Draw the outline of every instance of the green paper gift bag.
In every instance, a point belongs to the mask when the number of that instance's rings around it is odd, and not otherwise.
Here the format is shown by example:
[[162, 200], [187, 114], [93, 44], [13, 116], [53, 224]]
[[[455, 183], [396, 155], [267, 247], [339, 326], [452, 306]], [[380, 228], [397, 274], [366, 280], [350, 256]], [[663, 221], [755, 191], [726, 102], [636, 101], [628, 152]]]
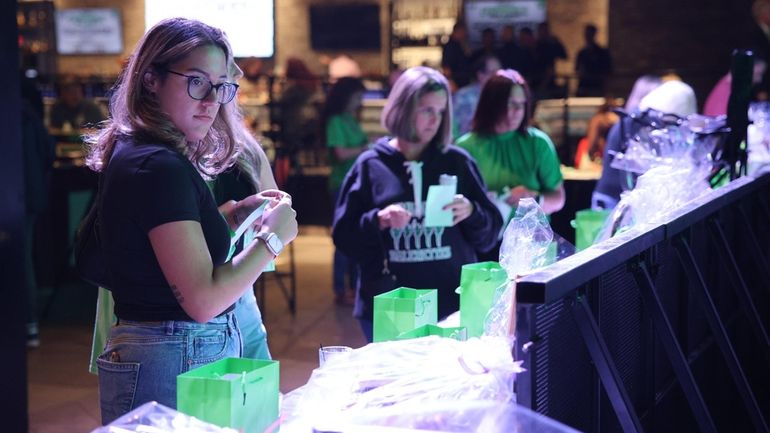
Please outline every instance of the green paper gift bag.
[[575, 228], [575, 246], [577, 251], [587, 248], [593, 244], [600, 232], [611, 212], [610, 210], [600, 210], [584, 209], [586, 210], [577, 211], [575, 219], [571, 221], [572, 228]]
[[493, 304], [495, 294], [498, 287], [507, 281], [507, 274], [497, 262], [482, 262], [478, 263], [467, 264], [462, 267], [460, 285], [456, 291], [460, 296], [460, 313], [461, 325], [467, 328], [467, 337], [478, 337], [483, 334], [485, 320], [488, 313]]
[[374, 297], [374, 308], [373, 341], [378, 342], [394, 340], [401, 334], [427, 324], [437, 324], [437, 289], [415, 289], [401, 287]]
[[425, 337], [434, 335], [446, 338], [451, 338], [459, 341], [463, 341], [467, 340], [467, 331], [465, 327], [448, 327], [446, 328], [435, 325], [424, 325], [410, 331], [404, 332], [397, 337], [397, 340], [401, 340]]
[[237, 429], [246, 433], [261, 433], [278, 419], [279, 383], [279, 363], [275, 361], [240, 358], [228, 358], [200, 367], [177, 376], [177, 410], [184, 413], [219, 426]]

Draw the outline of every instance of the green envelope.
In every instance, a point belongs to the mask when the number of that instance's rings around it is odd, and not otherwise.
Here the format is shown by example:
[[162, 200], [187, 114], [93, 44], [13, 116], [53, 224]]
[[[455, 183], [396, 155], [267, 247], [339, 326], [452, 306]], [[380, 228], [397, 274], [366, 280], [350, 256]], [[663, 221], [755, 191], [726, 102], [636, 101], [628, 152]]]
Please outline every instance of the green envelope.
[[373, 341], [378, 342], [394, 340], [403, 333], [427, 324], [437, 324], [437, 289], [416, 289], [401, 287], [374, 297], [374, 308]]
[[465, 327], [449, 327], [445, 328], [434, 325], [424, 325], [410, 331], [404, 332], [397, 337], [397, 340], [402, 340], [425, 337], [433, 335], [448, 338], [452, 338], [459, 341], [463, 341], [467, 340], [467, 331]]
[[177, 376], [177, 410], [202, 420], [219, 426], [233, 428], [246, 433], [261, 433], [279, 418], [279, 361], [238, 358], [227, 358], [216, 362], [200, 367]]
[[478, 337], [483, 334], [485, 319], [494, 301], [497, 288], [507, 281], [507, 274], [497, 262], [479, 262], [462, 266], [460, 285], [456, 291], [460, 296], [460, 319], [461, 325], [467, 328], [467, 337]]

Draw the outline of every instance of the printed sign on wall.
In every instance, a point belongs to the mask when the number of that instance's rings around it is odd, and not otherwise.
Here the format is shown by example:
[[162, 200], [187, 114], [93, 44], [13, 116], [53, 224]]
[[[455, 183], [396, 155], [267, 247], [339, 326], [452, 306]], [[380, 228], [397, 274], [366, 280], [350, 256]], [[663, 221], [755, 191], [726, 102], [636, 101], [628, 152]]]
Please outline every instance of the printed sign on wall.
[[465, 17], [469, 32], [469, 41], [472, 47], [480, 47], [481, 31], [486, 28], [493, 28], [498, 36], [505, 25], [513, 25], [516, 31], [525, 26], [534, 29], [540, 23], [546, 21], [546, 0], [510, 0], [506, 1], [466, 1], [464, 9]]
[[55, 11], [55, 20], [57, 44], [57, 53], [62, 54], [120, 54], [123, 50], [123, 41], [121, 17], [120, 13], [117, 9], [107, 8], [84, 8], [80, 9], [64, 9]]

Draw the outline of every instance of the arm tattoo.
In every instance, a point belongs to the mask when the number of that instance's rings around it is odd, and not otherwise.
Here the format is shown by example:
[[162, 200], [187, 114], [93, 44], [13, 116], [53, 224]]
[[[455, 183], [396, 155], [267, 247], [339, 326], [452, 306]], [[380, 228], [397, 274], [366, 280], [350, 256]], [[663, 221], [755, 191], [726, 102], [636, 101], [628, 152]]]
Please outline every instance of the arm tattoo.
[[180, 305], [184, 302], [184, 298], [182, 294], [176, 286], [172, 285], [170, 287], [172, 291], [172, 292]]

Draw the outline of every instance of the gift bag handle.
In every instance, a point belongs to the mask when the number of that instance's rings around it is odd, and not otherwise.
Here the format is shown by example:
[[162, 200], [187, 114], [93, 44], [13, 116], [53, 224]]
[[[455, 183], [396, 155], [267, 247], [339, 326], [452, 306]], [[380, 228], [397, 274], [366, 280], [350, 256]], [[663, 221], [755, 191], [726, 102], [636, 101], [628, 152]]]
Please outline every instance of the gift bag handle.
[[419, 312], [415, 311], [415, 316], [417, 317], [421, 317], [425, 312], [426, 308], [425, 304], [428, 304], [432, 301], [428, 299], [422, 299], [420, 300], [419, 301]]

